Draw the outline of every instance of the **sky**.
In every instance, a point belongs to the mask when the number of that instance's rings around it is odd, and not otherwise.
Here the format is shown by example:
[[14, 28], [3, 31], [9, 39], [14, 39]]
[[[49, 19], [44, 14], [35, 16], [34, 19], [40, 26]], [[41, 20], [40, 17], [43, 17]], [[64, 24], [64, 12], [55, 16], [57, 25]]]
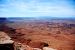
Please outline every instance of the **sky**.
[[74, 5], [75, 1], [75, 0], [0, 0], [0, 17], [39, 17], [44, 16], [57, 17], [75, 17], [75, 3]]

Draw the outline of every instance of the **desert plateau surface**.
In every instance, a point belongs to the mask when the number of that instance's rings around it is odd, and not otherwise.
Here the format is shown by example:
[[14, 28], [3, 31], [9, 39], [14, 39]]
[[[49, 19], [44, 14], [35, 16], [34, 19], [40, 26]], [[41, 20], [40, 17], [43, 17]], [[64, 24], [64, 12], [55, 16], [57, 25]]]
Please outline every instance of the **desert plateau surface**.
[[[22, 49], [23, 50], [45, 50], [43, 48], [45, 47], [52, 48], [56, 50], [75, 50], [75, 20], [65, 19], [51, 19], [48, 18], [46, 19], [47, 18], [43, 19], [35, 18], [37, 19], [31, 18], [22, 19], [18, 18], [20, 19], [14, 18], [9, 18], [4, 21], [1, 21], [0, 24], [0, 31], [5, 33], [14, 41], [15, 45], [15, 46], [19, 44], [21, 45]], [[27, 46], [29, 47], [26, 47]]]

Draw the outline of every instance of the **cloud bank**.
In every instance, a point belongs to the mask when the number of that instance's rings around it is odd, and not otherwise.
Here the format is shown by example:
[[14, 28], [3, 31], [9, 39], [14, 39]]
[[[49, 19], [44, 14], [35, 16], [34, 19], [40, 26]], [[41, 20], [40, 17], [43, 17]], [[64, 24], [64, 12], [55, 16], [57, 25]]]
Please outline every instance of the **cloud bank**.
[[74, 0], [0, 0], [0, 17], [32, 17], [45, 16], [59, 17], [75, 17], [75, 9], [74, 4], [75, 6], [74, 2], [75, 2]]

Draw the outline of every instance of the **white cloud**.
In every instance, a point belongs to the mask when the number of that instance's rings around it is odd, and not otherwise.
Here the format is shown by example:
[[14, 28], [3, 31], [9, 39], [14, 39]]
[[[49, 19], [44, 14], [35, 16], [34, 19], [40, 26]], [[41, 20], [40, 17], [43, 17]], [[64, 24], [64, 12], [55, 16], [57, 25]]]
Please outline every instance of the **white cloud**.
[[[30, 17], [34, 16], [32, 17], [37, 16], [50, 16], [61, 17], [66, 16], [64, 17], [71, 16], [75, 16], [74, 8], [71, 7], [68, 3], [63, 1], [62, 3], [60, 0], [60, 2], [53, 0], [55, 1], [47, 2], [41, 2], [37, 0], [33, 0], [29, 1], [25, 0], [27, 1], [23, 0], [10, 0], [12, 1], [8, 0], [9, 1], [5, 4], [0, 5], [1, 6], [0, 9], [0, 17]], [[1, 7], [2, 7], [2, 8], [1, 9]]]

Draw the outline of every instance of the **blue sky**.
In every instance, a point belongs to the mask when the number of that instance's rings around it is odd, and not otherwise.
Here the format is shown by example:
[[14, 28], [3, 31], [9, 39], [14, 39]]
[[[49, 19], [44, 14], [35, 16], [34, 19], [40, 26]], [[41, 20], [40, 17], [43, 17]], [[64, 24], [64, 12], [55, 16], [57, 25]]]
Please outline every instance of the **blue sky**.
[[75, 17], [75, 5], [74, 7], [75, 3], [74, 5], [75, 0], [0, 0], [0, 17], [32, 17], [45, 16], [58, 17]]

